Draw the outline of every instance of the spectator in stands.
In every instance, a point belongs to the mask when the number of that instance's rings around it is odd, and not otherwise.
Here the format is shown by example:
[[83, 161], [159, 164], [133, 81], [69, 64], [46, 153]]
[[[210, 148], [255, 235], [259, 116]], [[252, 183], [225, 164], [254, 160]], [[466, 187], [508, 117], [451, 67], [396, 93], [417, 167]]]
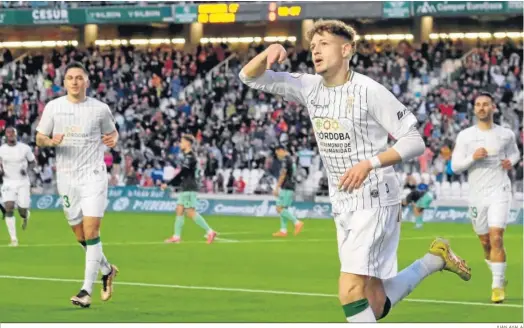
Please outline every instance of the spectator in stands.
[[235, 179], [232, 173], [229, 177], [227, 185], [227, 192], [228, 194], [232, 194], [234, 191], [235, 183]]
[[[240, 55], [218, 69], [207, 74], [220, 60], [229, 56], [230, 52], [226, 45], [208, 45], [199, 45], [195, 53], [185, 53], [169, 47], [142, 49], [125, 46], [114, 48], [93, 47], [83, 50], [72, 48], [54, 49], [48, 54], [32, 53], [21, 62], [13, 63], [8, 75], [0, 78], [0, 125], [17, 124], [23, 138], [30, 138], [47, 101], [62, 94], [61, 82], [65, 66], [73, 59], [82, 62], [88, 67], [92, 86], [88, 94], [111, 104], [121, 137], [121, 147], [112, 153], [112, 170], [120, 185], [146, 185], [155, 160], [170, 161], [177, 167], [180, 154], [178, 142], [182, 133], [193, 133], [199, 141], [198, 153], [204, 161], [205, 180], [211, 182], [215, 176], [213, 190], [217, 190], [218, 176], [223, 169], [254, 168], [269, 170], [257, 187], [256, 192], [270, 193], [273, 188], [266, 188], [278, 173], [277, 164], [266, 163], [269, 145], [281, 140], [289, 143], [297, 159], [299, 170], [309, 176], [315, 171], [316, 143], [305, 108], [294, 103], [246, 88], [237, 79], [241, 65], [265, 48], [257, 44], [250, 45], [246, 57]], [[516, 133], [522, 133], [522, 46], [507, 40], [502, 44], [481, 44], [465, 57], [460, 68], [446, 79], [439, 79], [446, 74], [446, 60], [460, 58], [464, 52], [464, 45], [457, 41], [441, 40], [417, 46], [404, 41], [395, 46], [386, 42], [361, 41], [352, 62], [354, 69], [369, 75], [388, 86], [408, 108], [417, 114], [428, 148], [422, 157], [403, 166], [406, 172], [421, 170], [448, 179], [454, 178], [445, 169], [457, 132], [470, 124], [473, 97], [481, 89], [493, 90], [498, 105], [501, 124], [509, 125]], [[308, 53], [288, 45], [290, 58], [278, 68], [310, 72], [313, 64]], [[53, 168], [53, 149], [35, 150], [39, 166]], [[5, 49], [1, 49], [0, 60], [10, 57]], [[232, 192], [233, 184], [227, 180], [228, 192]], [[121, 171], [116, 168], [125, 159]]]
[[243, 194], [245, 190], [246, 186], [246, 184], [242, 176], [240, 176], [238, 180], [235, 183], [235, 188], [236, 188], [235, 192], [239, 194]]

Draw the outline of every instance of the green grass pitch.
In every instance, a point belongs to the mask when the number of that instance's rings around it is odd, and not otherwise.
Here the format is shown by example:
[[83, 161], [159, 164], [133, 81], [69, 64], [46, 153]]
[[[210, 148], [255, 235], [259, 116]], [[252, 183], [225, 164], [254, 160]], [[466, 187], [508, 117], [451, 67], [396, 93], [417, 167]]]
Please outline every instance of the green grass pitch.
[[[73, 308], [68, 299], [80, 289], [84, 271], [84, 253], [75, 240], [61, 212], [34, 211], [27, 230], [22, 232], [17, 219], [20, 248], [7, 248], [8, 238], [3, 224], [0, 239], [0, 322], [344, 322], [343, 313], [336, 297], [339, 267], [334, 225], [331, 220], [307, 220], [303, 234], [276, 241], [270, 234], [280, 227], [277, 219], [241, 217], [207, 217], [208, 221], [222, 239], [211, 245], [205, 243], [203, 230], [186, 219], [182, 245], [163, 244], [163, 240], [173, 232], [174, 215], [142, 213], [108, 213], [103, 221], [102, 238], [105, 253], [109, 260], [120, 268], [113, 299], [105, 304], [99, 300], [100, 285], [95, 285], [92, 308], [88, 309]], [[490, 305], [491, 274], [485, 263], [479, 242], [468, 224], [433, 223], [414, 231], [412, 224], [404, 224], [399, 251], [399, 269], [403, 268], [425, 253], [434, 236], [448, 237], [454, 250], [468, 261], [472, 269], [472, 280], [464, 283], [456, 275], [446, 272], [438, 273], [425, 280], [410, 296], [391, 311], [385, 322], [523, 322], [523, 241], [522, 226], [510, 226], [505, 237], [505, 246], [508, 254], [507, 279], [507, 301], [501, 305]]]

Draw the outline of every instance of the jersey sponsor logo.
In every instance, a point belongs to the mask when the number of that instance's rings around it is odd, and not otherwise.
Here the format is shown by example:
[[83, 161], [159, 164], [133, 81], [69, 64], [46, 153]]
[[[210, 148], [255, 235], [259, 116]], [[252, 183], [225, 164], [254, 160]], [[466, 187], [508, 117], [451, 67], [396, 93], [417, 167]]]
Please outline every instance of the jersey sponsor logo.
[[335, 154], [344, 154], [352, 152], [350, 131], [351, 127], [351, 120], [347, 119], [317, 118], [313, 118], [313, 123], [315, 132], [321, 152]]
[[70, 126], [66, 126], [65, 129], [65, 135], [66, 137], [77, 138], [86, 138], [89, 136], [87, 132], [86, 134], [82, 126], [72, 125]]
[[398, 120], [400, 120], [408, 114], [408, 110], [409, 109], [405, 108], [404, 109], [397, 112], [397, 116]]

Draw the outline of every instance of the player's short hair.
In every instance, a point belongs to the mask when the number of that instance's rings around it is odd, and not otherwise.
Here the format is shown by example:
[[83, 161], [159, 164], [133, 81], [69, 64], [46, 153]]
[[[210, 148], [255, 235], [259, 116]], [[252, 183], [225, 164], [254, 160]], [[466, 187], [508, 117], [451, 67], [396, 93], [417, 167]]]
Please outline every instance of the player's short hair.
[[184, 134], [182, 137], [182, 139], [184, 139], [189, 142], [193, 145], [195, 142], [195, 137], [193, 135], [189, 134]]
[[486, 91], [483, 91], [479, 92], [479, 93], [476, 98], [477, 98], [482, 96], [487, 97], [492, 101], [490, 102], [494, 102], [494, 98], [492, 94]]
[[87, 75], [89, 74], [87, 70], [83, 64], [75, 61], [68, 64], [65, 69], [64, 76], [67, 75], [68, 70], [71, 69], [76, 68], [80, 69]]
[[8, 129], [12, 129], [15, 135], [19, 134], [18, 133], [16, 127], [12, 126], [7, 126], [5, 129], [6, 132]]
[[339, 20], [317, 20], [314, 24], [312, 28], [308, 31], [306, 35], [308, 42], [310, 42], [315, 34], [321, 34], [325, 32], [334, 35], [341, 37], [348, 40], [354, 48], [356, 45], [356, 32], [354, 28], [343, 22]]

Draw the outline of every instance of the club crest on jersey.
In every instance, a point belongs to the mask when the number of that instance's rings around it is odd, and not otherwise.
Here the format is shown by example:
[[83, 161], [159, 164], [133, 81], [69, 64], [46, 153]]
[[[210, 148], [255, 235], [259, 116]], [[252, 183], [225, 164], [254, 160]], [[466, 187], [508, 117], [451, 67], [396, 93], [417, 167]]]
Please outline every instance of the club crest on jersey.
[[354, 97], [353, 95], [349, 95], [347, 99], [347, 110], [348, 114], [350, 114], [352, 110], [354, 103]]

